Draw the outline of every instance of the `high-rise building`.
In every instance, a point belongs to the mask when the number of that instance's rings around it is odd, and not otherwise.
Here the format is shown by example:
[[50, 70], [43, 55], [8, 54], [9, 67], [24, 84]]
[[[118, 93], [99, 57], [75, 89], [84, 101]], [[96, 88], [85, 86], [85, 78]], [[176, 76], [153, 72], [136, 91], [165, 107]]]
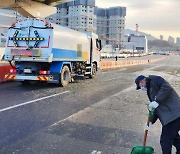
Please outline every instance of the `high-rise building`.
[[95, 0], [75, 0], [77, 1], [73, 1], [61, 4], [57, 6], [57, 14], [54, 15], [47, 18], [46, 19], [57, 24], [79, 31], [95, 31], [96, 29], [96, 16], [94, 13], [95, 4]]
[[169, 35], [168, 42], [173, 45], [174, 43], [174, 38], [170, 36]]
[[97, 33], [102, 41], [102, 44], [109, 44], [117, 48], [117, 47], [121, 48], [123, 46], [124, 34], [125, 23], [126, 9], [125, 7], [113, 7], [105, 9], [101, 8], [95, 7], [95, 0], [77, 0], [65, 3], [64, 3], [57, 6], [57, 13], [52, 16], [45, 18], [51, 22], [76, 30], [81, 31], [88, 31]]
[[179, 48], [180, 46], [180, 37], [177, 37], [176, 42], [176, 44]]
[[163, 41], [163, 37], [164, 36], [160, 35], [160, 40]]
[[123, 46], [124, 34], [125, 23], [126, 9], [125, 7], [113, 7], [105, 9], [96, 7], [95, 9], [95, 13], [97, 17], [97, 28], [96, 32], [100, 37], [101, 40], [103, 40], [103, 44], [110, 44], [114, 46], [115, 47], [119, 47], [121, 48]]

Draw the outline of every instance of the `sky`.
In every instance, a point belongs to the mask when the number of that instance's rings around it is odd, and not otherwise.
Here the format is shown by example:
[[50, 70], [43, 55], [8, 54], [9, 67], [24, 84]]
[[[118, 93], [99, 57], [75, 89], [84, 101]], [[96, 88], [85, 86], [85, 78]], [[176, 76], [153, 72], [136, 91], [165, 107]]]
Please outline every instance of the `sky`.
[[165, 40], [167, 40], [169, 36], [171, 36], [175, 38], [180, 36], [180, 9], [179, 11], [180, 5], [180, 0], [112, 0], [114, 1], [108, 0], [96, 0], [96, 6], [103, 8], [106, 8], [116, 6], [122, 6], [126, 7], [127, 11], [126, 14], [126, 27], [124, 28], [128, 28], [134, 30], [135, 30], [137, 23], [139, 26], [139, 31], [142, 31], [152, 35], [158, 38], [162, 35], [163, 35]]

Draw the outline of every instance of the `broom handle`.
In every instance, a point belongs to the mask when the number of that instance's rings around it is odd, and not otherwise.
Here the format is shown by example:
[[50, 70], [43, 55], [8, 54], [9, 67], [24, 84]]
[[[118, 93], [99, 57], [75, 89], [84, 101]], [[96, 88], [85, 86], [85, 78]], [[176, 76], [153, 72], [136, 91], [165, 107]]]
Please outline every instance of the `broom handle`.
[[[147, 138], [148, 130], [145, 130], [144, 136], [143, 147], [145, 147], [146, 146], [146, 142]], [[150, 116], [148, 116], [147, 125], [148, 126], [149, 126], [150, 120]]]

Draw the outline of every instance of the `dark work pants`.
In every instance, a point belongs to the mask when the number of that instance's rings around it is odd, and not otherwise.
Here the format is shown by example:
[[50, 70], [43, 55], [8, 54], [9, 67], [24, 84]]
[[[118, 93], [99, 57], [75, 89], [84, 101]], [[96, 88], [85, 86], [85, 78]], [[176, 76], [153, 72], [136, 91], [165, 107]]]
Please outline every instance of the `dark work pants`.
[[178, 133], [180, 130], [180, 118], [177, 119], [170, 123], [162, 127], [162, 130], [160, 142], [162, 150], [162, 153], [165, 154], [171, 154], [172, 152], [172, 146], [173, 144], [176, 148], [177, 152], [177, 154], [180, 154], [180, 134]]

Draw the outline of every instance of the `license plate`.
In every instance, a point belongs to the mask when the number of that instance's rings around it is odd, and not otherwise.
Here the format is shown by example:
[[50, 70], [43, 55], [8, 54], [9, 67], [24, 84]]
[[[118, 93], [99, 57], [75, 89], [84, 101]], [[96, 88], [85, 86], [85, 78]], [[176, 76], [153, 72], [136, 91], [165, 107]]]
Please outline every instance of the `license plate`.
[[32, 73], [32, 70], [30, 69], [24, 69], [24, 73]]
[[24, 49], [11, 49], [11, 54], [14, 56], [34, 56], [39, 57], [40, 55], [40, 50], [38, 49], [32, 49], [28, 50]]

